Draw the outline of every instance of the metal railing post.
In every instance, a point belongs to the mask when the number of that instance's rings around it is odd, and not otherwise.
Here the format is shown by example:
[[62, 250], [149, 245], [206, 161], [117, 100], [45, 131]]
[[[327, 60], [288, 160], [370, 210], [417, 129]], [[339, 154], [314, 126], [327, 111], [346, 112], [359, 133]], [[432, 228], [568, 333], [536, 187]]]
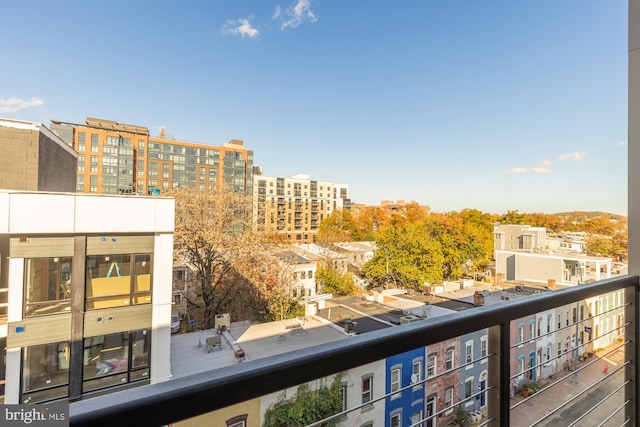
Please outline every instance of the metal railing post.
[[510, 322], [508, 321], [488, 328], [488, 349], [491, 356], [489, 357], [487, 402], [488, 404], [488, 417], [491, 421], [490, 426], [501, 426], [505, 427], [509, 426], [510, 404], [511, 393], [510, 376]]
[[638, 372], [638, 354], [640, 354], [640, 340], [637, 335], [639, 331], [637, 325], [640, 318], [639, 302], [640, 288], [638, 285], [629, 287], [624, 290], [625, 299], [624, 320], [625, 325], [624, 330], [625, 340], [629, 343], [624, 347], [625, 355], [625, 360], [629, 361], [624, 371], [624, 379], [627, 384], [625, 388], [625, 399], [631, 402], [625, 406], [625, 419], [630, 421], [629, 425], [636, 425], [640, 409], [638, 396], [640, 395], [640, 381], [637, 381], [636, 376]]

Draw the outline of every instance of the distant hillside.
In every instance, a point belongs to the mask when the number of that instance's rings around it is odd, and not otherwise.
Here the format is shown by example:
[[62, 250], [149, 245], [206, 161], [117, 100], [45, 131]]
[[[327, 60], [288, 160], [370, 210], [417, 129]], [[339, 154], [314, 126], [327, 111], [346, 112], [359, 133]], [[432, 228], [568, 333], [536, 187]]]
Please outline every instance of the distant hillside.
[[581, 211], [575, 211], [573, 212], [564, 212], [552, 214], [558, 219], [560, 231], [584, 231], [593, 234], [607, 235], [611, 236], [627, 230], [627, 217], [622, 215], [604, 212], [594, 211], [585, 212]]
[[604, 212], [594, 211], [575, 211], [571, 212], [562, 212], [551, 214], [564, 219], [579, 219], [583, 220], [601, 217], [606, 218], [610, 220], [617, 221], [627, 221], [627, 217], [622, 215]]

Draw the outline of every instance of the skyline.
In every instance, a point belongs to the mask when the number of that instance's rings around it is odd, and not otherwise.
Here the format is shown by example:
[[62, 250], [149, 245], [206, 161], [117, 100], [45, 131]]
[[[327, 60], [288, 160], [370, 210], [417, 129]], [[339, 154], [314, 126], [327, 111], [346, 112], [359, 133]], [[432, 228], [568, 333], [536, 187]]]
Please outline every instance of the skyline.
[[439, 213], [470, 208], [492, 213], [519, 212], [605, 211], [627, 216], [627, 1], [567, 1], [560, 4], [548, 0], [535, 2], [408, 1], [395, 9], [380, 1], [355, 4], [308, 0], [254, 2], [192, 2], [189, 9], [166, 1], [111, 2], [107, 4], [28, 2], [11, 2], [4, 7], [8, 20], [0, 29], [0, 38], [17, 41], [5, 47], [1, 69], [0, 116], [49, 124], [50, 119], [81, 123], [89, 116], [148, 127], [156, 137], [161, 127], [178, 140], [218, 145], [239, 138], [255, 153], [254, 165], [262, 167], [265, 175], [287, 177], [300, 173], [310, 174], [311, 179], [347, 183], [352, 202], [376, 205], [385, 200], [415, 201]]

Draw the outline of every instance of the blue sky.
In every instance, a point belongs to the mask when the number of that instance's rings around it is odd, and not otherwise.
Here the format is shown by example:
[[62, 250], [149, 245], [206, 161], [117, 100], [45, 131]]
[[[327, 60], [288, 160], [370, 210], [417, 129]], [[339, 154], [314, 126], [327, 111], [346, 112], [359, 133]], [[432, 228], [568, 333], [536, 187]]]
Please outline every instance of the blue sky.
[[53, 120], [83, 123], [87, 116], [146, 126], [156, 135], [162, 125], [175, 139], [219, 145], [233, 138], [243, 140], [266, 175], [287, 177], [297, 173], [309, 173], [313, 179], [348, 183], [353, 202], [379, 205], [380, 200], [414, 200], [439, 212], [473, 208], [492, 213], [597, 210], [627, 214], [627, 0], [460, 0], [352, 1], [322, 0], [108, 1], [3, 1], [0, 31], [0, 116], [46, 123]]

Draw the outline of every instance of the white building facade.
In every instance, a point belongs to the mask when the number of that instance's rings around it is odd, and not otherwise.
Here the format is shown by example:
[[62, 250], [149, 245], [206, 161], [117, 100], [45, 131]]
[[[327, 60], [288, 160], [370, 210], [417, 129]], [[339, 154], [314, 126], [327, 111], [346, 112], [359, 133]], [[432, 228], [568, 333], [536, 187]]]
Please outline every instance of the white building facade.
[[0, 323], [0, 351], [6, 352], [6, 366], [0, 366], [5, 377], [4, 402], [14, 404], [80, 399], [129, 387], [168, 380], [170, 373], [169, 363], [174, 204], [174, 199], [84, 195], [72, 193], [43, 193], [0, 190], [0, 293], [6, 301], [7, 315]]

